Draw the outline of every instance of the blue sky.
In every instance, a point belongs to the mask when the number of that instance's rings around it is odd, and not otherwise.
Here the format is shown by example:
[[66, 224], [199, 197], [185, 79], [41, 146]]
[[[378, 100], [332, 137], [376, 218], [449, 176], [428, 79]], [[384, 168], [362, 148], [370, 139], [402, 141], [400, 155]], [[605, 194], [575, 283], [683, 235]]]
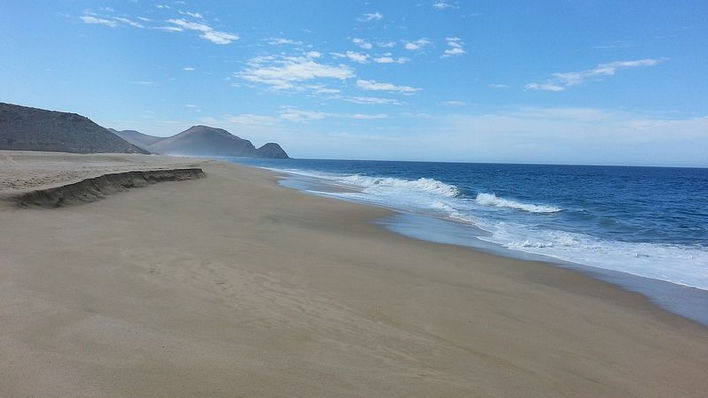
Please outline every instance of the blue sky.
[[197, 123], [220, 127], [259, 144], [276, 140], [294, 157], [453, 161], [708, 166], [708, 4], [704, 1], [643, 2], [585, 1], [508, 2], [496, 1], [147, 1], [32, 1], [4, 0], [0, 5], [0, 101], [80, 113], [105, 126], [163, 136], [173, 135]]

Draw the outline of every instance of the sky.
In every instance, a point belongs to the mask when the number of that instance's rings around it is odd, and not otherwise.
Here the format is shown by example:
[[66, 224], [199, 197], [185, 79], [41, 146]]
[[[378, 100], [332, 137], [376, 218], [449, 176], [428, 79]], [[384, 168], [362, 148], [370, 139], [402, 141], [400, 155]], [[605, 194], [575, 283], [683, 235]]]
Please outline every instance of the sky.
[[515, 2], [507, 1], [167, 1], [1, 0], [0, 5], [0, 102], [79, 113], [106, 127], [136, 130], [156, 136], [171, 136], [197, 124], [221, 127], [258, 145], [273, 141], [280, 143], [291, 156], [301, 158], [358, 159], [522, 163], [694, 166], [708, 166], [708, 1], [623, 1], [583, 0]]

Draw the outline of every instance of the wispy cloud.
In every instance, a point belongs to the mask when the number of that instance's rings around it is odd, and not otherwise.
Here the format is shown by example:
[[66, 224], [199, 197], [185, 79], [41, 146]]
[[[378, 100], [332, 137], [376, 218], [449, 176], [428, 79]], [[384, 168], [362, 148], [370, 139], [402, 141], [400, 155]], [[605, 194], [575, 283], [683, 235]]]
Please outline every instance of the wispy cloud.
[[592, 78], [606, 76], [613, 76], [620, 70], [642, 67], [654, 66], [665, 60], [648, 58], [639, 60], [625, 61], [617, 61], [599, 65], [594, 68], [577, 72], [554, 73], [545, 81], [540, 83], [534, 82], [526, 84], [525, 90], [536, 90], [556, 92], [563, 91], [570, 87], [579, 85]]
[[203, 19], [204, 18], [203, 15], [197, 12], [181, 11], [179, 11], [179, 15], [180, 14], [188, 16], [199, 19]]
[[364, 120], [375, 120], [388, 118], [387, 114], [380, 113], [376, 114], [367, 114], [357, 113], [353, 114], [347, 113], [331, 113], [327, 112], [302, 110], [294, 107], [284, 107], [280, 113], [279, 117], [283, 120], [299, 123], [330, 118]]
[[404, 57], [400, 57], [396, 58], [393, 57], [389, 54], [387, 54], [382, 56], [373, 58], [374, 63], [384, 64], [388, 64], [392, 63], [403, 64], [409, 61], [409, 59]]
[[420, 88], [416, 88], [407, 86], [399, 86], [389, 83], [380, 83], [373, 80], [357, 80], [356, 85], [363, 90], [384, 91], [404, 93], [413, 93], [421, 90]]
[[280, 118], [286, 120], [293, 122], [301, 122], [315, 120], [319, 120], [328, 117], [328, 114], [324, 112], [300, 110], [296, 108], [285, 108], [280, 114]]
[[397, 43], [394, 41], [387, 41], [385, 42], [378, 42], [375, 44], [379, 47], [384, 48], [391, 48], [395, 47]]
[[489, 85], [490, 88], [501, 89], [505, 89], [510, 87], [506, 84], [494, 83], [490, 84]]
[[418, 50], [423, 48], [431, 44], [431, 43], [428, 39], [422, 38], [417, 40], [408, 42], [405, 43], [404, 48], [408, 50]]
[[298, 46], [304, 44], [300, 41], [292, 40], [293, 39], [281, 38], [273, 37], [265, 40], [269, 45], [294, 45]]
[[373, 12], [375, 13], [365, 13], [356, 19], [361, 22], [366, 22], [380, 20], [384, 17], [383, 16], [382, 14], [378, 12]]
[[157, 26], [159, 27], [155, 27], [154, 29], [163, 31], [168, 32], [183, 32], [184, 30], [183, 28], [176, 26]]
[[352, 41], [354, 44], [364, 49], [372, 49], [373, 47], [373, 45], [365, 40], [360, 38], [356, 38], [352, 39]]
[[345, 56], [355, 62], [362, 63], [368, 63], [369, 55], [352, 51], [347, 51]]
[[120, 26], [129, 26], [137, 28], [146, 28], [143, 24], [125, 17], [102, 17], [86, 14], [79, 17], [84, 23], [91, 24], [97, 24], [107, 26], [112, 28]]
[[[104, 25], [113, 28], [123, 26], [127, 26], [142, 29], [150, 29], [171, 32], [195, 31], [200, 33], [200, 37], [213, 43], [222, 45], [229, 44], [239, 39], [238, 35], [226, 32], [218, 31], [204, 23], [202, 14], [194, 12], [177, 11], [181, 14], [200, 20], [200, 22], [189, 21], [182, 18], [167, 19], [168, 26], [155, 26], [149, 18], [139, 17], [135, 20], [124, 16], [115, 16], [97, 15], [88, 11], [79, 17], [84, 23]], [[168, 10], [169, 6], [157, 5], [158, 8]], [[110, 8], [103, 8], [102, 11], [114, 11]]]
[[200, 32], [200, 37], [213, 43], [221, 45], [229, 44], [239, 39], [239, 35], [218, 31], [203, 23], [193, 22], [182, 19], [170, 19], [166, 22], [173, 24], [182, 29]]
[[110, 20], [108, 19], [96, 17], [89, 15], [84, 15], [79, 17], [84, 23], [91, 24], [98, 24], [111, 27], [115, 27], [119, 25], [117, 22], [111, 19]]
[[340, 97], [339, 99], [349, 102], [358, 104], [373, 105], [402, 105], [402, 102], [394, 99], [376, 97], [360, 96], [353, 96], [351, 97]]
[[453, 106], [466, 106], [467, 104], [466, 102], [455, 100], [450, 100], [448, 101], [444, 101], [443, 103], [444, 105]]
[[373, 120], [389, 118], [387, 114], [380, 113], [378, 114], [354, 114], [348, 115], [349, 118], [361, 120]]
[[466, 52], [464, 49], [464, 43], [460, 38], [456, 37], [447, 37], [446, 40], [448, 47], [443, 53], [442, 57], [446, 57], [457, 56], [465, 54]]
[[298, 56], [267, 56], [251, 58], [248, 62], [248, 67], [235, 75], [248, 81], [265, 84], [276, 90], [291, 89], [302, 89], [307, 88], [296, 84], [298, 83], [323, 78], [343, 80], [355, 77], [354, 72], [348, 65], [326, 65], [316, 61], [322, 54], [314, 51]]
[[154, 82], [150, 81], [135, 81], [132, 83], [139, 85], [149, 87], [154, 85]]
[[184, 66], [183, 71], [194, 71], [197, 70], [193, 67], [185, 67]]
[[459, 6], [451, 4], [445, 1], [437, 1], [432, 4], [432, 7], [437, 10], [443, 10], [450, 9], [459, 8]]

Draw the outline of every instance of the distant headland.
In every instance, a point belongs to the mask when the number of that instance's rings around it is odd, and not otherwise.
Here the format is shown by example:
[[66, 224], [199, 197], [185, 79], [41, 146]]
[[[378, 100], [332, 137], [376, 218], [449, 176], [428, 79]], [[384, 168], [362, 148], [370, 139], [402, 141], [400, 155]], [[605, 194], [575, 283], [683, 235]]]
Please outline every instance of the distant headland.
[[102, 127], [86, 117], [77, 114], [47, 110], [5, 103], [0, 103], [0, 149], [81, 153], [150, 153], [201, 156], [228, 156], [289, 159], [289, 157], [278, 143], [269, 143], [257, 148], [248, 140], [236, 136], [223, 129], [200, 125], [194, 126], [180, 133], [170, 137], [157, 137], [130, 130], [118, 131], [114, 129]]

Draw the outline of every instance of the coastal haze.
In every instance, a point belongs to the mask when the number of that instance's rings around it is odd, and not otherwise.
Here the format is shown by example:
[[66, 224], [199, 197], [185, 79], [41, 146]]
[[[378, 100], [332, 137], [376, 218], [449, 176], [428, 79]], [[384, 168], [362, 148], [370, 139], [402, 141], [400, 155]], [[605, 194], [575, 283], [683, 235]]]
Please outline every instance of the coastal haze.
[[636, 4], [541, 2], [528, 5], [494, 2], [270, 2], [42, 1], [35, 4], [12, 0], [0, 4], [0, 203], [0, 397], [234, 397], [704, 397], [708, 387], [708, 129], [708, 44], [707, 5], [702, 2]]

